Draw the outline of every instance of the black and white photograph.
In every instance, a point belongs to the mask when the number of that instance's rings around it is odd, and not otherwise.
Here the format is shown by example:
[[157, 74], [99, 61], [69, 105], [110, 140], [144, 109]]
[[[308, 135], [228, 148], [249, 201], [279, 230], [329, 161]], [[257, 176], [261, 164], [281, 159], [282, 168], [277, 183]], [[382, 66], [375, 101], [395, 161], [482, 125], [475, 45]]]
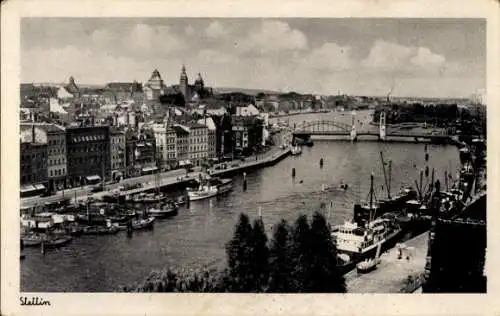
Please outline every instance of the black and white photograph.
[[[487, 293], [487, 113], [487, 19], [448, 17], [162, 17], [160, 11], [156, 17], [57, 17], [20, 17], [19, 97], [16, 112], [18, 138], [14, 150], [18, 150], [19, 244], [19, 292], [24, 293], [130, 293], [409, 294]], [[43, 295], [20, 296], [21, 305], [52, 305]], [[10, 168], [8, 177], [16, 178], [17, 171]]]

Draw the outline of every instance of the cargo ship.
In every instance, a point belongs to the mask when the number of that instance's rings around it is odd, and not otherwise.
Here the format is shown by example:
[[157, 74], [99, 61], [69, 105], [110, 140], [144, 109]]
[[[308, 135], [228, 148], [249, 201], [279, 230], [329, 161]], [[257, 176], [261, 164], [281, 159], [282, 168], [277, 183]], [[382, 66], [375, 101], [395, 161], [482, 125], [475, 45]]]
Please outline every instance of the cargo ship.
[[342, 273], [347, 273], [355, 267], [361, 261], [374, 258], [377, 248], [379, 253], [387, 250], [393, 247], [400, 239], [402, 232], [395, 214], [388, 212], [378, 217], [376, 213], [379, 208], [378, 204], [374, 202], [373, 175], [371, 175], [369, 198], [369, 202], [360, 207], [365, 211], [369, 210], [369, 217], [361, 216], [354, 216], [352, 221], [346, 222], [338, 227], [331, 233], [336, 245], [338, 256], [341, 262], [340, 267]]

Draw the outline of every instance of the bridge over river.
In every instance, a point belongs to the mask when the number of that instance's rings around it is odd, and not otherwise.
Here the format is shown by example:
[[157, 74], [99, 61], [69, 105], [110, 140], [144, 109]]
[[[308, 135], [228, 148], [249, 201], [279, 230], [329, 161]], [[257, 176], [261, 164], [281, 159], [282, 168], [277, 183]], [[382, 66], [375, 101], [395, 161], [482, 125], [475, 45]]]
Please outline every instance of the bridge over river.
[[344, 118], [343, 120], [327, 119], [319, 119], [306, 121], [295, 123], [291, 131], [293, 143], [297, 139], [308, 140], [312, 136], [346, 136], [353, 141], [357, 141], [359, 136], [368, 136], [385, 142], [389, 138], [410, 138], [419, 141], [424, 139], [441, 142], [446, 141], [451, 137], [444, 128], [439, 128], [423, 123], [386, 124], [386, 117], [382, 111], [378, 124], [368, 123], [363, 123], [356, 119], [356, 114], [354, 111], [351, 116], [351, 123], [346, 123]]

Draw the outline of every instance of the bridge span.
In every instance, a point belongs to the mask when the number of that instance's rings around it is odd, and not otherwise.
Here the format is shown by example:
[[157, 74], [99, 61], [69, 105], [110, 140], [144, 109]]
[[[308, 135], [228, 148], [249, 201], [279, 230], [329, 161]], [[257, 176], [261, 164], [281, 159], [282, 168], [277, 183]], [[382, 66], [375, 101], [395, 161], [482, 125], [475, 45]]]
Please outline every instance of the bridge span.
[[389, 136], [390, 139], [399, 138], [413, 138], [415, 141], [428, 140], [435, 142], [445, 142], [449, 140], [451, 136], [442, 128], [437, 128], [426, 124], [410, 123], [395, 124], [387, 125], [385, 115], [382, 111], [378, 124], [356, 124], [355, 113], [352, 116], [352, 124], [348, 124], [333, 120], [323, 120], [305, 121], [295, 125], [292, 131], [292, 141], [294, 144], [296, 139], [308, 140], [312, 136], [347, 136], [352, 141], [357, 141], [359, 136], [369, 136], [376, 137], [380, 141], [387, 141]]

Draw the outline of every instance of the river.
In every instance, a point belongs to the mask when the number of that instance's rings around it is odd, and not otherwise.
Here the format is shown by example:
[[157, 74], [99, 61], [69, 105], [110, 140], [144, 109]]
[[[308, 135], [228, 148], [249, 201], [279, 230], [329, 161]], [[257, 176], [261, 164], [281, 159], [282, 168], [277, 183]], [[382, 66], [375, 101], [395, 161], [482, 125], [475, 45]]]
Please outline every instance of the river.
[[[225, 196], [191, 203], [190, 208], [181, 208], [177, 217], [157, 221], [153, 231], [134, 232], [133, 237], [127, 237], [126, 233], [121, 232], [114, 236], [84, 236], [76, 238], [67, 246], [41, 254], [39, 249], [25, 249], [26, 258], [21, 263], [21, 290], [29, 292], [102, 292], [116, 291], [120, 285], [131, 285], [139, 283], [152, 271], [170, 266], [177, 267], [223, 266], [226, 260], [224, 246], [231, 237], [239, 215], [242, 211], [253, 218], [257, 216], [260, 207], [269, 237], [273, 227], [282, 217], [292, 223], [300, 213], [310, 214], [319, 209], [322, 202], [333, 205], [333, 210], [327, 214], [332, 224], [339, 224], [351, 218], [354, 203], [366, 199], [369, 188], [369, 175], [374, 172], [377, 197], [386, 197], [383, 186], [384, 179], [379, 155], [382, 150], [386, 160], [392, 159], [392, 190], [395, 194], [402, 185], [412, 185], [418, 177], [418, 171], [425, 166], [424, 144], [363, 142], [354, 143], [319, 140], [310, 148], [305, 147], [301, 156], [287, 158], [274, 166], [254, 171], [247, 175], [247, 190], [243, 191], [242, 176], [234, 176], [234, 190]], [[444, 171], [449, 170], [454, 176], [459, 167], [457, 149], [453, 146], [428, 145], [429, 167], [436, 169], [436, 178], [444, 182]], [[321, 192], [322, 184], [338, 185], [342, 181], [349, 184], [348, 191]], [[291, 178], [292, 168], [296, 169], [296, 179]], [[319, 162], [322, 157], [325, 165], [320, 169]]]

